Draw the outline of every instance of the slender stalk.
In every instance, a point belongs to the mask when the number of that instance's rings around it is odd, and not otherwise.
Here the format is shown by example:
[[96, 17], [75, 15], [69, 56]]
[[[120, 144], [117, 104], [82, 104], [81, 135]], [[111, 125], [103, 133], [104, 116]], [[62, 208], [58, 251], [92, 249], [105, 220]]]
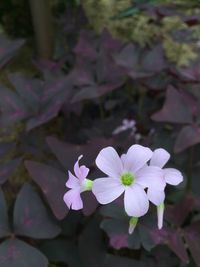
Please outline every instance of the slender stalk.
[[187, 192], [190, 192], [192, 188], [192, 174], [194, 166], [194, 146], [192, 146], [189, 151], [189, 160], [188, 173], [187, 186], [186, 188]]
[[37, 48], [37, 53], [40, 58], [47, 59], [51, 59], [53, 54], [54, 45], [53, 38], [53, 21], [51, 12], [50, 7], [49, 0], [29, 0], [32, 17], [33, 25], [35, 33], [35, 36]]

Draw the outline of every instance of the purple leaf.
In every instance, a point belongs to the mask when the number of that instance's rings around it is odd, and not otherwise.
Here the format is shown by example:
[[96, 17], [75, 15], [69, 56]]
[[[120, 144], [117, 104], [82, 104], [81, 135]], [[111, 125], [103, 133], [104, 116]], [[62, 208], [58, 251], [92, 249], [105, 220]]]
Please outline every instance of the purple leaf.
[[184, 229], [184, 237], [186, 241], [190, 251], [198, 267], [200, 266], [200, 245], [199, 247], [200, 241], [200, 221], [198, 221], [191, 224], [191, 225], [185, 228]]
[[9, 239], [5, 241], [0, 245], [0, 266], [3, 267], [33, 267], [47, 267], [48, 265], [48, 261], [46, 257], [39, 251], [37, 249], [18, 239]]
[[117, 89], [122, 86], [123, 82], [124, 81], [122, 81], [117, 82], [116, 80], [116, 82], [104, 84], [105, 85], [94, 85], [81, 88], [78, 93], [76, 93], [73, 97], [71, 101], [71, 103], [74, 103], [88, 99], [94, 99], [109, 93], [116, 89]]
[[61, 229], [57, 225], [49, 215], [46, 208], [43, 203], [40, 197], [29, 184], [25, 184], [22, 188], [18, 195], [15, 203], [14, 214], [14, 231], [16, 235], [26, 236], [39, 239], [52, 238], [56, 237], [59, 233]]
[[98, 207], [98, 203], [95, 197], [92, 192], [85, 192], [82, 194], [83, 204], [83, 210], [82, 210], [84, 215], [87, 216], [91, 215], [96, 209]]
[[[142, 245], [145, 249], [149, 251], [155, 246], [155, 242], [150, 233], [150, 227], [146, 226], [144, 219], [140, 219], [136, 229], [135, 228], [134, 234], [130, 235], [128, 234], [129, 222], [129, 218], [119, 204], [113, 203], [101, 208], [101, 214], [105, 217], [101, 223], [101, 227], [107, 234], [109, 238], [110, 244], [113, 248], [118, 249], [122, 248], [139, 249]], [[151, 220], [149, 217], [147, 220]]]
[[5, 200], [4, 195], [1, 189], [0, 190], [0, 219], [1, 217], [0, 222], [0, 238], [2, 238], [8, 236], [10, 233], [10, 229], [8, 219], [6, 204]]
[[92, 33], [87, 31], [82, 31], [80, 34], [79, 40], [78, 43], [75, 48], [74, 51], [78, 57], [79, 56], [84, 57], [92, 61], [96, 59], [97, 55], [95, 44], [95, 39]]
[[170, 233], [168, 235], [167, 243], [170, 249], [180, 258], [183, 263], [188, 264], [189, 262], [188, 254], [187, 253], [183, 239], [181, 234], [178, 230]]
[[108, 139], [100, 138], [95, 138], [91, 140], [91, 141], [84, 145], [79, 145], [63, 142], [54, 137], [47, 137], [46, 141], [51, 150], [55, 155], [62, 165], [66, 170], [71, 170], [73, 167], [77, 159], [80, 155], [84, 156], [82, 160], [83, 161], [85, 165], [90, 166], [94, 163], [94, 160], [97, 155], [102, 148], [112, 144], [112, 140]]
[[[101, 227], [107, 234], [110, 240], [110, 244], [114, 244], [116, 243], [112, 241], [116, 239], [116, 236], [118, 236], [118, 242], [124, 243], [123, 244], [125, 247], [125, 244], [127, 249], [129, 246], [129, 242], [125, 243], [125, 239], [124, 235], [128, 236], [127, 237], [127, 242], [129, 237], [128, 232], [128, 228], [129, 226], [128, 221], [128, 217], [127, 220], [118, 220], [111, 218], [105, 218], [101, 223]], [[120, 242], [119, 240], [119, 236], [121, 236], [122, 240]], [[116, 249], [117, 249], [117, 247], [113, 247]]]
[[152, 231], [151, 234], [153, 239], [156, 244], [164, 244], [168, 246], [181, 260], [182, 262], [186, 264], [189, 263], [189, 259], [188, 256], [183, 239], [179, 229], [176, 229], [172, 230], [168, 228], [164, 228], [166, 229], [159, 230], [157, 229]]
[[83, 64], [81, 61], [81, 64], [77, 64], [70, 74], [72, 78], [73, 82], [74, 85], [78, 87], [82, 87], [95, 85], [94, 72], [92, 68], [91, 64], [87, 64], [84, 62]]
[[[63, 104], [70, 96], [72, 87], [72, 83], [71, 76], [64, 76], [55, 78], [50, 78], [46, 81], [38, 80], [40, 79], [28, 78], [19, 74], [13, 74], [8, 77], [15, 87], [18, 94], [12, 93], [13, 97], [13, 101], [20, 101], [22, 107], [26, 107], [26, 110], [29, 116], [27, 124], [27, 130], [30, 130], [38, 126], [47, 122], [56, 116], [60, 110]], [[1, 106], [6, 104], [0, 102]], [[5, 92], [3, 96], [5, 99]], [[8, 109], [7, 104], [6, 107]]]
[[65, 185], [67, 178], [67, 174], [64, 173], [60, 171], [59, 170], [47, 165], [32, 161], [25, 161], [25, 165], [29, 173], [32, 178], [37, 184], [41, 189], [46, 198], [48, 203], [57, 219], [62, 220], [66, 215], [68, 211], [68, 209], [65, 204], [63, 200], [63, 197], [66, 191], [66, 187]]
[[15, 92], [5, 88], [1, 87], [0, 90], [0, 108], [1, 112], [0, 123], [2, 126], [6, 126], [12, 123], [25, 118], [29, 115], [27, 107], [25, 106], [23, 102]]
[[81, 235], [79, 241], [79, 248], [81, 259], [83, 262], [83, 266], [86, 267], [100, 267], [104, 266], [106, 254], [106, 251], [105, 246], [103, 242], [103, 237], [101, 231], [99, 227], [99, 219], [95, 218], [89, 223], [88, 223]]
[[172, 206], [168, 206], [166, 210], [166, 220], [173, 224], [173, 225], [180, 226], [182, 225], [189, 214], [192, 210], [194, 206], [195, 201], [191, 196], [187, 196], [186, 198], [181, 201], [177, 203]]
[[127, 248], [128, 246], [128, 234], [115, 234], [117, 235], [112, 235], [110, 238], [110, 243], [111, 247], [112, 247], [118, 250], [123, 248]]
[[22, 160], [22, 158], [16, 158], [16, 159], [8, 161], [8, 162], [2, 165], [0, 165], [0, 184], [2, 184], [6, 182], [10, 175], [12, 175], [20, 164]]
[[149, 89], [158, 91], [159, 90], [164, 90], [170, 85], [172, 81], [172, 77], [165, 74], [167, 73], [163, 72], [159, 73], [157, 73], [157, 74], [153, 76], [142, 80], [142, 82], [146, 88], [150, 88]]
[[5, 156], [6, 152], [7, 154], [8, 152], [16, 147], [16, 144], [13, 142], [9, 143], [0, 143], [0, 157], [1, 157]]
[[164, 53], [163, 49], [161, 45], [156, 45], [150, 50], [148, 50], [143, 54], [142, 63], [141, 63], [144, 69], [144, 71], [151, 72], [159, 72], [163, 71], [166, 67], [166, 62], [164, 57]]
[[115, 60], [117, 64], [118, 65], [128, 70], [133, 70], [131, 69], [136, 68], [139, 60], [139, 55], [140, 51], [138, 46], [131, 44], [127, 44], [120, 52], [120, 53], [115, 56]]
[[166, 244], [166, 242], [168, 235], [168, 231], [165, 227], [164, 229], [162, 228], [161, 230], [157, 228], [153, 229], [152, 228], [150, 235], [151, 233], [152, 238], [154, 241], [156, 245], [165, 244]]
[[141, 240], [142, 245], [147, 251], [151, 251], [151, 249], [155, 247], [155, 243], [150, 233], [150, 229], [146, 226], [141, 223], [139, 223], [138, 226], [139, 236]]
[[17, 73], [14, 74], [10, 74], [9, 77], [10, 82], [12, 83], [20, 97], [23, 101], [30, 109], [33, 113], [37, 113], [39, 108], [40, 100], [41, 102], [40, 95], [42, 91], [42, 87], [44, 82], [38, 79], [29, 78]]
[[102, 48], [103, 49], [108, 53], [113, 53], [111, 54], [115, 53], [122, 47], [123, 43], [120, 41], [122, 40], [114, 39], [108, 30], [104, 29], [100, 37], [100, 45]]
[[47, 255], [48, 259], [53, 262], [62, 262], [67, 264], [67, 266], [79, 267], [82, 266], [82, 263], [81, 263], [79, 254], [77, 253], [78, 249], [77, 245], [71, 240], [52, 240], [45, 242], [40, 248], [45, 255]]
[[122, 48], [120, 52], [116, 55], [114, 56], [116, 64], [119, 66], [123, 67], [126, 71], [128, 75], [134, 79], [141, 78], [145, 78], [149, 77], [158, 72], [159, 72], [165, 68], [166, 68], [166, 63], [164, 59], [164, 55], [162, 47], [161, 47], [157, 45], [150, 50], [151, 49], [143, 49], [140, 47], [136, 45], [132, 44], [127, 44], [126, 46]]
[[115, 83], [116, 84], [123, 84], [124, 82], [124, 75], [122, 69], [118, 66], [116, 64], [113, 60], [111, 56], [104, 51], [100, 51], [98, 59], [96, 63], [96, 78], [98, 85], [105, 84]]
[[0, 36], [0, 68], [2, 68], [5, 64], [9, 62], [10, 60], [22, 46], [25, 42], [24, 40], [19, 40], [11, 41], [5, 38], [5, 36], [1, 35]]
[[106, 256], [105, 265], [102, 267], [144, 267], [147, 265], [141, 261], [142, 260], [138, 261], [124, 257], [116, 256], [118, 255], [107, 254]]
[[51, 105], [46, 106], [46, 110], [44, 110], [39, 114], [29, 119], [26, 126], [26, 130], [29, 131], [32, 129], [41, 125], [44, 124], [52, 119], [57, 116], [59, 111], [60, 111], [61, 107], [62, 104], [58, 101], [57, 102], [55, 101], [56, 102], [49, 104]]
[[184, 99], [181, 94], [181, 93], [171, 86], [167, 89], [166, 99], [163, 108], [159, 111], [154, 114], [153, 113], [152, 119], [159, 122], [163, 122], [180, 123], [192, 123], [192, 116], [188, 107]]
[[179, 153], [190, 147], [199, 143], [200, 143], [200, 127], [190, 125], [188, 126], [183, 127], [181, 131], [180, 131], [176, 140], [174, 149], [175, 153]]
[[29, 119], [27, 123], [27, 131], [28, 131], [38, 126], [47, 122], [57, 116], [62, 106], [68, 99], [71, 94], [72, 85], [71, 78], [68, 76], [64, 76], [54, 80], [47, 81], [44, 85], [42, 89], [42, 93], [40, 101], [40, 109], [38, 113], [31, 116], [33, 117]]

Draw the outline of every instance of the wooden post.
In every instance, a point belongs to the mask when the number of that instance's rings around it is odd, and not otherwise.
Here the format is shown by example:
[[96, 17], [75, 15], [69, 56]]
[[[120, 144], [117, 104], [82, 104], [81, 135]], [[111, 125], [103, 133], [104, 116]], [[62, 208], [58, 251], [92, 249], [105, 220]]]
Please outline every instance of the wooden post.
[[53, 55], [54, 46], [53, 25], [53, 20], [50, 8], [49, 1], [50, 0], [29, 0], [32, 17], [33, 25], [35, 33], [36, 44], [37, 48], [37, 54], [39, 58], [46, 59], [51, 59]]

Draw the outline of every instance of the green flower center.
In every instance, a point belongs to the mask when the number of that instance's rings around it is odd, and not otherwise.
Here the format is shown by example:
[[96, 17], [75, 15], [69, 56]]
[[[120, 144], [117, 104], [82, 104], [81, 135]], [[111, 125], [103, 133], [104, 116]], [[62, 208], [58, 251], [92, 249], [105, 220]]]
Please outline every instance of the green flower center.
[[135, 178], [133, 174], [128, 172], [123, 174], [122, 173], [121, 180], [123, 185], [128, 186], [132, 185], [134, 182]]
[[86, 179], [85, 178], [83, 191], [91, 191], [92, 190], [93, 182], [92, 180]]

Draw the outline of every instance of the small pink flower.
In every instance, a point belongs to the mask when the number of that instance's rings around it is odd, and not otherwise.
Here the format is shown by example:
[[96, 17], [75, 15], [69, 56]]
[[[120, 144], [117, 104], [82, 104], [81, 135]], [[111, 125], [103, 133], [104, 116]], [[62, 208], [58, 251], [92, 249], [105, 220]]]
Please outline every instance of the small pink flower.
[[85, 165], [79, 166], [79, 162], [82, 157], [82, 154], [78, 159], [74, 166], [74, 172], [76, 176], [75, 176], [69, 171], [68, 170], [69, 178], [67, 182], [66, 181], [66, 186], [71, 189], [65, 193], [65, 194], [63, 199], [67, 206], [68, 206], [69, 210], [70, 208], [74, 210], [79, 210], [83, 208], [83, 202], [81, 198], [80, 194], [85, 191], [91, 190], [93, 182], [91, 180], [87, 179], [86, 178], [89, 172], [89, 170]]
[[138, 145], [134, 145], [129, 148], [126, 154], [122, 155], [120, 158], [114, 148], [110, 147], [102, 149], [96, 159], [96, 164], [101, 171], [108, 175], [108, 177], [100, 178], [95, 180], [93, 185], [92, 190], [98, 201], [102, 204], [107, 204], [117, 199], [120, 195], [124, 193], [124, 204], [126, 213], [130, 216], [133, 216], [137, 218], [146, 214], [149, 208], [149, 203], [148, 198], [144, 189], [146, 187], [156, 178], [157, 181], [161, 181], [161, 184], [158, 183], [158, 187], [163, 188], [162, 179], [158, 179], [162, 174], [160, 168], [152, 166], [147, 166], [146, 164], [151, 158], [153, 153], [149, 148]]
[[[164, 166], [168, 161], [170, 157], [170, 154], [164, 149], [160, 148], [155, 150], [152, 157], [150, 161], [150, 166], [155, 166], [159, 167], [162, 171], [162, 178], [165, 185], [168, 184], [173, 185], [177, 185], [183, 181], [183, 177], [181, 173], [181, 172], [176, 169], [172, 168], [163, 168]], [[164, 203], [163, 205], [165, 198], [165, 194], [164, 190], [165, 189], [161, 190], [154, 185], [152, 183], [148, 188], [147, 193], [148, 197], [151, 202], [157, 206], [158, 220], [158, 228], [161, 229], [163, 225]]]

